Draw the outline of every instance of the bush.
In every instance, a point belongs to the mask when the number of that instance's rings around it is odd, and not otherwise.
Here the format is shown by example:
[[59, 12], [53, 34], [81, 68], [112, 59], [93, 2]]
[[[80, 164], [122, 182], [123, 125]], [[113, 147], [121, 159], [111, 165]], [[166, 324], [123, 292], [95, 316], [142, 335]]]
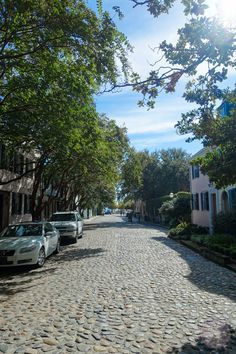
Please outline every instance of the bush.
[[172, 226], [177, 226], [177, 225], [185, 222], [186, 223], [190, 224], [191, 217], [190, 198], [190, 193], [186, 192], [178, 192], [173, 198], [168, 200], [163, 203], [159, 210], [160, 214], [165, 216], [165, 217], [168, 221], [171, 227]]
[[[208, 228], [202, 227], [192, 224], [186, 222], [182, 222], [175, 227], [170, 229], [169, 234], [171, 236], [175, 236], [188, 235], [194, 242], [198, 243], [198, 241], [199, 240], [207, 240], [209, 237], [209, 232]], [[199, 241], [201, 244], [202, 242], [203, 241]]]
[[216, 233], [225, 234], [223, 233], [230, 234], [236, 236], [236, 212], [230, 212], [232, 213], [223, 214], [221, 213], [216, 216], [214, 223], [214, 229]]
[[190, 235], [191, 231], [190, 232], [191, 228], [191, 224], [187, 223], [188, 222], [183, 222], [179, 224], [174, 228], [170, 229], [169, 234], [171, 236], [181, 236], [186, 235], [184, 236]]
[[203, 234], [204, 235], [200, 234], [195, 234], [191, 236], [191, 240], [196, 243], [203, 246], [207, 245], [208, 241], [208, 240], [211, 236], [208, 234], [209, 235]]
[[230, 249], [230, 255], [232, 259], [236, 260], [236, 244], [235, 246], [231, 246]]
[[208, 240], [208, 245], [216, 244], [221, 246], [225, 246], [225, 247], [236, 244], [236, 238], [234, 236], [225, 234], [215, 234], [211, 236], [210, 236]]

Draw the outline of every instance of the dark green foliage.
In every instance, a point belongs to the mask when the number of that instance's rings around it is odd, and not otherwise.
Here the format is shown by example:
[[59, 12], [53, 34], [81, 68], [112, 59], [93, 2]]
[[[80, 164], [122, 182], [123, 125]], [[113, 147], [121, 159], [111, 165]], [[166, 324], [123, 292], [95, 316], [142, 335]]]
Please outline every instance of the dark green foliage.
[[226, 235], [220, 234], [222, 235], [214, 234], [207, 239], [206, 246], [210, 249], [216, 252], [222, 253], [222, 254], [230, 256], [232, 255], [233, 259], [235, 257], [236, 243], [236, 239], [234, 236], [230, 235]]
[[[191, 234], [191, 224], [186, 222], [183, 222], [179, 224], [174, 228], [170, 229], [169, 234], [171, 236], [175, 236], [177, 238], [185, 239], [189, 239]], [[185, 236], [187, 237], [182, 237]]]
[[[204, 130], [204, 134], [206, 134], [205, 141], [205, 145], [215, 147], [214, 149], [210, 149], [204, 156], [197, 159], [196, 163], [200, 164], [202, 172], [207, 173], [211, 181], [215, 183], [216, 187], [219, 188], [235, 183], [236, 179], [236, 146], [235, 142], [236, 130], [236, 110], [231, 110], [230, 114], [231, 115], [223, 118], [219, 116], [209, 119], [205, 125], [199, 132]], [[236, 101], [236, 97], [234, 92], [234, 98], [228, 97], [235, 103]]]
[[163, 203], [159, 210], [160, 214], [165, 216], [169, 222], [171, 226], [175, 226], [181, 223], [182, 222], [190, 223], [191, 217], [190, 197], [190, 193], [186, 192], [179, 192], [171, 199], [170, 199]]
[[181, 236], [180, 238], [183, 239], [182, 237], [182, 236], [186, 236], [184, 239], [186, 239], [186, 237], [189, 239], [191, 235], [191, 239], [193, 238], [196, 240], [202, 240], [196, 243], [203, 243], [203, 240], [209, 236], [209, 231], [207, 228], [191, 224], [188, 222], [181, 222], [174, 228], [170, 229], [169, 234], [169, 235], [176, 236]]
[[137, 152], [133, 149], [131, 149], [122, 168], [121, 196], [135, 200], [142, 199], [145, 203], [148, 216], [150, 219], [159, 214], [158, 210], [163, 202], [163, 197], [164, 200], [168, 199], [171, 192], [176, 194], [179, 190], [188, 191], [189, 189], [189, 174], [188, 170], [189, 156], [186, 152], [181, 149], [174, 149], [161, 150], [150, 154], [148, 151]]
[[76, 198], [81, 207], [94, 205], [99, 202], [111, 203], [115, 196], [115, 188], [119, 173], [118, 166], [121, 162], [128, 144], [125, 129], [120, 128], [112, 121], [97, 114], [94, 102], [94, 93], [98, 91], [101, 85], [115, 84], [122, 73], [126, 76], [128, 71], [127, 50], [130, 46], [124, 35], [118, 31], [114, 22], [107, 12], [103, 12], [101, 0], [97, 0], [99, 17], [88, 6], [87, 1], [78, 0], [26, 0], [12, 1], [2, 0], [0, 10], [0, 59], [1, 63], [0, 74], [0, 141], [11, 151], [20, 149], [22, 153], [36, 151], [35, 161], [35, 175], [32, 194], [32, 203], [33, 217], [38, 218], [45, 207], [44, 192], [53, 185], [54, 191], [47, 202], [52, 202], [53, 195], [58, 194], [55, 198], [64, 191], [63, 207], [67, 208], [74, 203]]
[[218, 214], [215, 219], [214, 224], [214, 229], [216, 233], [225, 233], [230, 234], [236, 236], [236, 212], [230, 212], [232, 213], [222, 214]]
[[[228, 26], [214, 17], [209, 17], [206, 11], [208, 7], [207, 0], [181, 0], [183, 11], [186, 16], [186, 22], [177, 32], [178, 37], [176, 43], [169, 43], [165, 40], [159, 44], [159, 50], [168, 64], [165, 69], [161, 66], [151, 71], [146, 79], [142, 80], [140, 75], [133, 74], [134, 89], [142, 94], [143, 98], [139, 101], [139, 105], [153, 108], [160, 93], [164, 91], [168, 93], [175, 91], [177, 84], [182, 77], [188, 77], [190, 81], [188, 82], [183, 96], [187, 102], [194, 104], [195, 108], [188, 112], [182, 114], [182, 119], [175, 125], [180, 134], [192, 134], [188, 141], [196, 139], [201, 140], [205, 146], [218, 148], [209, 152], [206, 156], [199, 159], [203, 171], [209, 175], [210, 179], [219, 188], [236, 183], [236, 146], [235, 142], [236, 130], [236, 112], [233, 113], [232, 118], [227, 117], [223, 120], [216, 117], [216, 109], [219, 101], [227, 101], [235, 103], [235, 91], [232, 86], [227, 91], [225, 81], [231, 75], [230, 71], [234, 72], [236, 65], [235, 55], [236, 43], [236, 31], [235, 26]], [[155, 17], [168, 13], [171, 8], [179, 2], [176, 0], [131, 0], [135, 6], [146, 6], [150, 14]], [[201, 66], [201, 75], [197, 74], [199, 66]]]

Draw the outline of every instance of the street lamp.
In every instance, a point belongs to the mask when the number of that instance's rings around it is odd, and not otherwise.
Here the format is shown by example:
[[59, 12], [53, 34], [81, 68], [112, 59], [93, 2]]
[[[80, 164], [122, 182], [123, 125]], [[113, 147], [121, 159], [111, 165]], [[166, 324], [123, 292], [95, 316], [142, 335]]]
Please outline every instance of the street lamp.
[[169, 195], [170, 198], [172, 199], [174, 197], [174, 193], [172, 191]]

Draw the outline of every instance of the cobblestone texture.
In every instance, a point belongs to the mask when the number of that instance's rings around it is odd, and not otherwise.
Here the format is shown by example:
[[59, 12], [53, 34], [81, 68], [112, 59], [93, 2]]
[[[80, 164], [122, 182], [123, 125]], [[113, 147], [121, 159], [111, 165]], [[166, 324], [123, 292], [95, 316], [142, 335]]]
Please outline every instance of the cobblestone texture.
[[138, 353], [142, 354], [159, 353], [236, 353], [236, 274], [209, 261], [167, 238], [164, 232], [155, 228], [124, 222], [121, 217], [112, 215], [97, 218], [87, 223], [84, 237], [75, 245], [65, 245], [59, 255], [51, 257], [42, 269], [8, 271], [6, 275], [1, 269], [0, 278], [0, 353], [51, 353], [55, 354], [78, 353], [117, 353], [121, 354]]

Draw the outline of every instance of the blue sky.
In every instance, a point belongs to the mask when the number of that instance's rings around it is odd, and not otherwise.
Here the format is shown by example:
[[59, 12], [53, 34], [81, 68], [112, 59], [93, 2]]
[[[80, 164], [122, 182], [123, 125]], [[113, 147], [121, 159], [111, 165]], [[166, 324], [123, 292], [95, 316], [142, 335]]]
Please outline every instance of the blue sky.
[[[145, 108], [138, 108], [137, 101], [142, 98], [140, 94], [135, 93], [129, 88], [95, 97], [98, 112], [105, 113], [110, 119], [115, 119], [118, 125], [127, 127], [131, 145], [138, 150], [148, 149], [150, 151], [175, 147], [176, 148], [182, 148], [189, 153], [194, 154], [202, 147], [199, 141], [195, 141], [190, 143], [185, 143], [187, 137], [178, 135], [175, 130], [174, 126], [181, 117], [181, 113], [187, 112], [193, 107], [182, 98], [187, 77], [178, 84], [175, 94], [162, 94], [157, 100], [155, 108], [149, 111]], [[125, 15], [121, 22], [115, 15], [114, 19], [120, 31], [126, 35], [130, 43], [134, 48], [134, 52], [129, 56], [129, 60], [134, 71], [138, 72], [144, 79], [153, 68], [151, 65], [158, 59], [157, 53], [154, 49], [161, 41], [165, 39], [169, 42], [173, 42], [177, 37], [176, 32], [179, 27], [183, 25], [184, 19], [181, 5], [178, 2], [168, 15], [162, 15], [159, 19], [154, 19], [147, 11], [145, 6], [139, 6], [134, 9], [131, 0], [103, 0], [103, 8], [113, 14], [112, 6], [119, 6]], [[209, 7], [213, 13], [217, 2], [218, 6], [222, 0], [209, 0], [211, 7]], [[235, 6], [236, 0], [224, 0], [224, 4], [228, 3]], [[88, 3], [95, 8], [96, 4], [96, 0], [92, 0]], [[231, 73], [232, 79], [235, 79], [235, 74]]]

